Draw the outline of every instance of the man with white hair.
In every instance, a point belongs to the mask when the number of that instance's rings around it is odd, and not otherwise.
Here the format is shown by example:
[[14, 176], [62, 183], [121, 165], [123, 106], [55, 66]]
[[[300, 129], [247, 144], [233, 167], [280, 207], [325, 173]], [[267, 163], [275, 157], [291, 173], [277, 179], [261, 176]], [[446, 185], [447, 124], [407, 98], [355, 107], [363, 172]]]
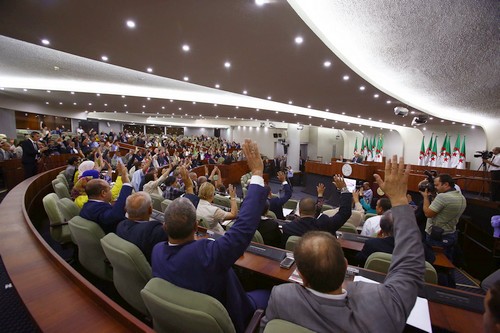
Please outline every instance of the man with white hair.
[[159, 221], [150, 219], [153, 209], [151, 197], [147, 192], [141, 191], [132, 194], [127, 197], [125, 208], [128, 218], [120, 222], [116, 229], [116, 234], [120, 237], [136, 245], [144, 254], [149, 263], [151, 261], [151, 253], [154, 245], [168, 239], [167, 234], [163, 228], [163, 224]]

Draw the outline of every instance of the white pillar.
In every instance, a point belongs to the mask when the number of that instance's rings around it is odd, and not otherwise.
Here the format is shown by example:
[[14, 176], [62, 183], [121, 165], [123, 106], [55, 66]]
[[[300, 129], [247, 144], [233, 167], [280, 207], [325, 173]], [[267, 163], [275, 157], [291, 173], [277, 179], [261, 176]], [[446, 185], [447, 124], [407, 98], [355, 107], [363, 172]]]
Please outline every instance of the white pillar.
[[289, 144], [287, 154], [287, 165], [292, 167], [292, 168], [296, 173], [299, 169], [300, 147], [300, 132], [297, 128], [297, 124], [288, 124], [287, 135], [287, 143]]

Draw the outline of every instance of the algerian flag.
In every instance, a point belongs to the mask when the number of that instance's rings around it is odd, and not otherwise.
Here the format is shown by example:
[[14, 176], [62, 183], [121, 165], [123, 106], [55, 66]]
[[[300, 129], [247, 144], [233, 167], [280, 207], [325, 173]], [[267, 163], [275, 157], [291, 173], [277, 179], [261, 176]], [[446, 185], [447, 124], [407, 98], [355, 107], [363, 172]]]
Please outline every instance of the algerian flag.
[[368, 153], [367, 146], [367, 140], [364, 136], [362, 142], [362, 154], [365, 158], [366, 157]]
[[429, 143], [429, 144], [425, 153], [425, 157], [424, 164], [425, 165], [429, 166], [430, 164], [431, 159], [432, 147], [434, 133], [432, 133], [431, 136]]
[[443, 144], [439, 153], [439, 156], [437, 162], [437, 166], [441, 167], [443, 165], [444, 161], [444, 159], [446, 151], [446, 144], [448, 136], [447, 132], [445, 135], [445, 140], [444, 138]]
[[451, 158], [451, 162], [450, 167], [455, 168], [457, 167], [460, 156], [460, 134], [458, 134], [454, 147], [453, 152]]
[[382, 142], [381, 136], [379, 136], [379, 137], [376, 149], [375, 161], [378, 162], [382, 162], [381, 148]]
[[381, 140], [380, 147], [381, 163], [382, 161], [383, 153], [384, 139], [383, 135], [381, 135], [380, 140]]
[[429, 166], [436, 167], [437, 165], [437, 157], [438, 159], [437, 152], [437, 140], [438, 136], [437, 135], [434, 139], [433, 147], [431, 152], [430, 163], [429, 161]]
[[459, 160], [457, 165], [457, 169], [465, 169], [466, 161], [466, 137], [464, 136], [462, 144], [462, 147], [460, 151], [460, 155]]
[[419, 157], [418, 165], [421, 166], [425, 165], [425, 146], [424, 142], [425, 136], [423, 136], [421, 144], [420, 152]]
[[444, 154], [443, 161], [441, 167], [445, 167], [446, 168], [450, 167], [451, 157], [450, 150], [451, 152], [450, 144], [451, 136], [448, 136], [445, 145], [445, 149], [446, 149]]
[[355, 145], [354, 150], [354, 152], [353, 152], [355, 156], [358, 152], [358, 138], [356, 137]]
[[373, 161], [373, 153], [371, 139], [369, 138], [367, 138], [367, 161]]

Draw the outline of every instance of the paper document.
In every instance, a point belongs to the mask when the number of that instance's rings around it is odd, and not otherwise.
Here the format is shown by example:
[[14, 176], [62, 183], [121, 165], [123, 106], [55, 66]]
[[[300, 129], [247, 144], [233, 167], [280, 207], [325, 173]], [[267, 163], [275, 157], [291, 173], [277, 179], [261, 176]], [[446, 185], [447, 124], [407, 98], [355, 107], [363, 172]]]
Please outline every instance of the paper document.
[[287, 216], [295, 210], [291, 209], [283, 208], [283, 215], [286, 217]]
[[[416, 302], [407, 320], [407, 324], [422, 330], [426, 332], [432, 332], [429, 308], [427, 299], [419, 297], [418, 296]], [[370, 283], [378, 283], [378, 282], [365, 278], [361, 276], [355, 276], [353, 281], [358, 281]]]

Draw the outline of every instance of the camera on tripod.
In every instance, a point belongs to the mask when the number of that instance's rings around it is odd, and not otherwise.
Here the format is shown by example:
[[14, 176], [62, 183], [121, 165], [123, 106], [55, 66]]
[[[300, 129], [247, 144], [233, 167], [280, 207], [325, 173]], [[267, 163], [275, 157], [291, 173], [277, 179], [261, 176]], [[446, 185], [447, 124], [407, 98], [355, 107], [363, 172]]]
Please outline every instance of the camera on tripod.
[[476, 154], [474, 154], [475, 159], [476, 158], [489, 159], [493, 156], [493, 152], [491, 151], [476, 151]]

